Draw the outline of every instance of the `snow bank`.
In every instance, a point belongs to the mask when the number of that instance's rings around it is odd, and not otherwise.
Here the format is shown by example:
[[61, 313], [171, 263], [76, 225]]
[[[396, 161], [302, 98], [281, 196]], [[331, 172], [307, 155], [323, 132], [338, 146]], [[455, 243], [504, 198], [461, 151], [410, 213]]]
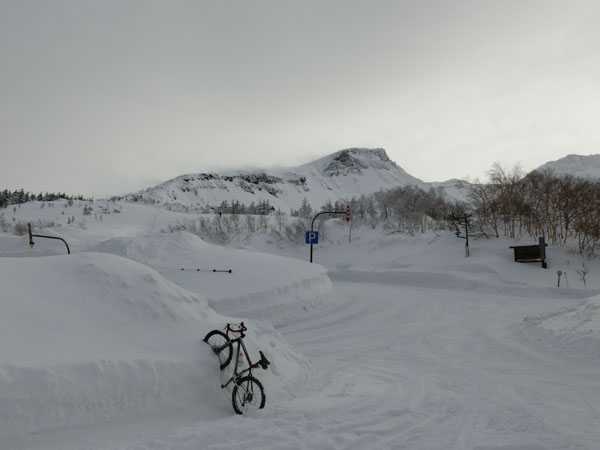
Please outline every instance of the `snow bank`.
[[[216, 314], [202, 297], [171, 283], [154, 270], [133, 261], [109, 254], [84, 253], [40, 258], [0, 258], [0, 439], [4, 443], [17, 443], [26, 436], [54, 430], [83, 426], [176, 405], [192, 404], [206, 420], [233, 414], [229, 394], [220, 389], [220, 373], [214, 356], [202, 340], [208, 331], [233, 320]], [[251, 354], [257, 356], [260, 348], [273, 363], [268, 371], [256, 373], [266, 387], [269, 402], [290, 397], [312, 370], [309, 363], [291, 350], [279, 334], [266, 324], [250, 322], [247, 343]]]
[[585, 360], [591, 360], [595, 362], [600, 362], [600, 295], [599, 295], [556, 310], [536, 317], [527, 317], [524, 321], [524, 330], [530, 338], [535, 340], [540, 345], [548, 349], [562, 354], [572, 359]]
[[[457, 238], [449, 232], [415, 234], [386, 232], [380, 229], [357, 228], [352, 230], [352, 241], [348, 243], [348, 226], [332, 220], [327, 222], [327, 236], [314, 249], [314, 260], [329, 269], [332, 277], [345, 277], [344, 272], [387, 273], [398, 272], [404, 277], [414, 276], [419, 285], [426, 283], [446, 287], [445, 279], [458, 288], [481, 287], [486, 286], [504, 289], [508, 287], [517, 290], [524, 288], [557, 288], [557, 269], [563, 272], [561, 289], [579, 290], [586, 291], [577, 273], [583, 262], [589, 269], [587, 290], [600, 289], [597, 274], [600, 270], [600, 263], [596, 260], [587, 260], [570, 249], [552, 246], [547, 247], [548, 269], [542, 269], [540, 263], [515, 263], [511, 246], [535, 244], [532, 239], [524, 237], [521, 241], [502, 238], [470, 238], [470, 257], [465, 257], [464, 240]], [[268, 252], [268, 246], [263, 245], [263, 250]], [[568, 279], [563, 275], [568, 272]]]
[[[293, 259], [251, 251], [220, 247], [207, 243], [195, 235], [187, 232], [146, 234], [137, 238], [115, 238], [104, 241], [97, 245], [96, 250], [120, 255], [153, 267], [169, 280], [194, 292], [200, 293], [207, 298], [209, 305], [221, 313], [246, 317], [260, 318], [264, 309], [284, 305], [293, 305], [327, 295], [332, 288], [326, 269], [319, 265]], [[213, 272], [213, 269], [219, 270], [224, 272]]]

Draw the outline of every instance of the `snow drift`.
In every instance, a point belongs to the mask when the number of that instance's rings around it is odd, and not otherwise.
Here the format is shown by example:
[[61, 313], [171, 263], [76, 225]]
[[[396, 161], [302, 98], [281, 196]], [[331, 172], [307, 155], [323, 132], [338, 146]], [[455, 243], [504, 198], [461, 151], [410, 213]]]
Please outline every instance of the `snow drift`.
[[563, 307], [557, 310], [545, 313], [540, 316], [524, 318], [524, 331], [541, 346], [552, 352], [559, 353], [568, 358], [579, 360], [585, 360], [598, 364], [600, 360], [600, 296], [595, 296], [590, 298], [579, 301], [575, 304]]
[[[36, 258], [0, 258], [0, 270], [4, 279], [0, 299], [0, 433], [4, 446], [11, 442], [15, 447], [23, 437], [60, 429], [79, 427], [172, 406], [192, 405], [207, 419], [232, 415], [232, 410], [226, 393], [220, 389], [220, 373], [214, 356], [202, 340], [207, 331], [234, 320], [216, 314], [202, 297], [171, 283], [154, 270], [125, 258], [103, 253], [83, 253], [71, 255]], [[258, 373], [271, 400], [293, 396], [293, 387], [312, 370], [310, 363], [290, 349], [280, 335], [266, 324], [250, 322], [247, 340], [251, 353], [257, 354], [259, 349], [263, 349], [273, 363], [268, 371]]]
[[[291, 305], [327, 295], [332, 290], [331, 282], [324, 267], [295, 259], [245, 250], [219, 247], [208, 243], [188, 232], [146, 235], [136, 238], [114, 238], [101, 242], [95, 249], [99, 251], [117, 254], [134, 260], [154, 268], [169, 280], [194, 292], [200, 293], [206, 297], [209, 305], [215, 308], [221, 313], [260, 318], [263, 309], [283, 305]], [[213, 272], [213, 269], [222, 270], [227, 272]]]

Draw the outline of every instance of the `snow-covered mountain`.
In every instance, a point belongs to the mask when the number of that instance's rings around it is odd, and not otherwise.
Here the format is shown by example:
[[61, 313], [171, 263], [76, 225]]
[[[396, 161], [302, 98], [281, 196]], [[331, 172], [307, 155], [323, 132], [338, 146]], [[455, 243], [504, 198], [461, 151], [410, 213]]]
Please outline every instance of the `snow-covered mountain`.
[[135, 194], [127, 195], [126, 200], [153, 203], [169, 206], [175, 210], [200, 210], [217, 207], [224, 201], [238, 201], [247, 206], [268, 200], [269, 204], [276, 209], [288, 210], [300, 206], [304, 198], [314, 207], [318, 208], [329, 201], [334, 202], [339, 199], [357, 197], [400, 186], [413, 185], [428, 189], [431, 185], [410, 175], [388, 157], [384, 149], [351, 148], [342, 150], [307, 164], [291, 169], [244, 171], [226, 174], [216, 173], [202, 173], [183, 175]]
[[445, 195], [448, 199], [452, 201], [456, 200], [461, 201], [465, 201], [468, 197], [468, 190], [471, 185], [471, 183], [467, 181], [458, 179], [452, 179], [442, 182], [434, 182], [428, 183], [431, 188], [438, 189], [442, 189]]
[[535, 169], [538, 171], [549, 171], [559, 175], [571, 175], [585, 178], [600, 179], [600, 154], [588, 155], [582, 155], [570, 154], [555, 161], [548, 162]]

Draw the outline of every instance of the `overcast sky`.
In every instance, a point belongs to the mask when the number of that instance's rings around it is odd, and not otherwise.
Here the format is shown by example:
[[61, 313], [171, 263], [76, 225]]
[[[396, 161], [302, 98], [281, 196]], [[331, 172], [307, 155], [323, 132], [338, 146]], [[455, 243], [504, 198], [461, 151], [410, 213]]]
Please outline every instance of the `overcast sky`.
[[97, 197], [128, 193], [186, 173], [252, 166], [295, 166], [347, 147], [383, 147], [394, 161], [411, 174], [426, 181], [442, 181], [450, 178], [483, 177], [495, 160], [510, 166], [518, 162], [528, 170], [571, 153], [585, 154], [600, 153], [600, 1], [428, 1], [330, 0], [265, 1], [17, 0], [0, 0], [0, 188], [79, 193]]

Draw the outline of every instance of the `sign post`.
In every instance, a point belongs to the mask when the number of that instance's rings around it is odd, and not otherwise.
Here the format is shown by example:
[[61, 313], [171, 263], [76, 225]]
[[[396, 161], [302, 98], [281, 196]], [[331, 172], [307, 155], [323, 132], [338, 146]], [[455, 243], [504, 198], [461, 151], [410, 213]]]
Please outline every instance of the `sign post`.
[[547, 268], [546, 255], [546, 247], [545, 238], [546, 237], [543, 236], [539, 237], [539, 245], [540, 249], [539, 250], [540, 258], [542, 261], [542, 266], [543, 268]]
[[[317, 217], [323, 214], [349, 214], [349, 208], [348, 211], [324, 211], [317, 214], [313, 217], [311, 224], [311, 230], [306, 232], [306, 239], [305, 243], [310, 245], [310, 263], [314, 262], [313, 261], [313, 244], [318, 244], [318, 231], [314, 231], [314, 223]], [[349, 220], [347, 215], [347, 221]]]

